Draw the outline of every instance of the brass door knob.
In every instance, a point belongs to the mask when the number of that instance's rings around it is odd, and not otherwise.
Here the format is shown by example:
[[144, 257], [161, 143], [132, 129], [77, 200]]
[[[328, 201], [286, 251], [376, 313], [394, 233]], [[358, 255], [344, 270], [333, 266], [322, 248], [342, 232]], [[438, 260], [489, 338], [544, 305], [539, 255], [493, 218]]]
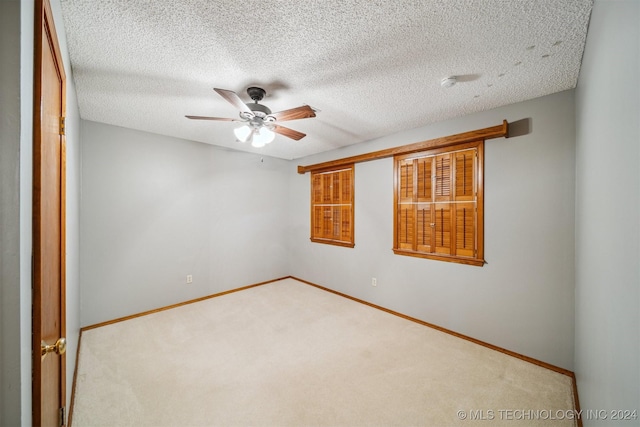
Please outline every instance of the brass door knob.
[[64, 337], [57, 339], [56, 344], [48, 345], [43, 341], [41, 341], [41, 355], [43, 359], [47, 354], [55, 352], [56, 354], [61, 355], [66, 352], [66, 339]]

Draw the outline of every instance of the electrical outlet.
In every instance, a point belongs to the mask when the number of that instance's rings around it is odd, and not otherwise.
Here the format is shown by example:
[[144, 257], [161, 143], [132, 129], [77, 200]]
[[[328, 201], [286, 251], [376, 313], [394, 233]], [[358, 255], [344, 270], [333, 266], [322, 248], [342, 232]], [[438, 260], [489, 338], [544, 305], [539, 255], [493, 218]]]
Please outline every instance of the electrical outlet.
[[193, 282], [193, 276], [189, 274], [189, 275], [186, 276], [186, 283], [189, 284]]
[[377, 286], [377, 278], [373, 277], [371, 282], [372, 286], [375, 286], [373, 287]]

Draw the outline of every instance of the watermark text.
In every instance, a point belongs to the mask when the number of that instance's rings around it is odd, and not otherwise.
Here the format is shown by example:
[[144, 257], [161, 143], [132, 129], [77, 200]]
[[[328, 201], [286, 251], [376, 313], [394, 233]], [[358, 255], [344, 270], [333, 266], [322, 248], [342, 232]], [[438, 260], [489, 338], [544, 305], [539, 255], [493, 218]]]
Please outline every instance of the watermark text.
[[459, 420], [479, 421], [502, 420], [527, 421], [550, 420], [596, 420], [629, 421], [638, 420], [638, 410], [614, 409], [587, 409], [577, 410], [571, 409], [567, 410], [529, 409], [470, 409], [468, 410], [458, 410], [456, 415]]

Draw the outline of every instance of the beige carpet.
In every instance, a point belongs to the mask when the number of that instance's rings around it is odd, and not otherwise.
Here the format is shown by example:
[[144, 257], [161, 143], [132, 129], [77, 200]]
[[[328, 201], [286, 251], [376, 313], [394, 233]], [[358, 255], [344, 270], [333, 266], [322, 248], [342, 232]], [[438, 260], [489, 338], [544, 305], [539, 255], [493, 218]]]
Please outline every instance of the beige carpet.
[[272, 283], [83, 332], [80, 348], [72, 426], [468, 426], [576, 426], [570, 414], [574, 407], [571, 379], [569, 377], [288, 278]]

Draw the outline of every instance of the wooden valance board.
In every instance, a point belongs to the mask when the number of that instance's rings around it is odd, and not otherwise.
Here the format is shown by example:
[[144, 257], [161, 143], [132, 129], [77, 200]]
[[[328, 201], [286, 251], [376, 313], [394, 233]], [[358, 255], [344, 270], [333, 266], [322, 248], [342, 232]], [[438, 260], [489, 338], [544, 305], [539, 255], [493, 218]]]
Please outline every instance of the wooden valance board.
[[298, 173], [303, 174], [307, 172], [340, 167], [352, 164], [364, 162], [422, 151], [463, 143], [480, 140], [484, 140], [502, 137], [508, 137], [508, 131], [509, 123], [504, 119], [501, 125], [480, 129], [458, 134], [434, 139], [391, 148], [325, 162], [306, 166], [298, 166]]

